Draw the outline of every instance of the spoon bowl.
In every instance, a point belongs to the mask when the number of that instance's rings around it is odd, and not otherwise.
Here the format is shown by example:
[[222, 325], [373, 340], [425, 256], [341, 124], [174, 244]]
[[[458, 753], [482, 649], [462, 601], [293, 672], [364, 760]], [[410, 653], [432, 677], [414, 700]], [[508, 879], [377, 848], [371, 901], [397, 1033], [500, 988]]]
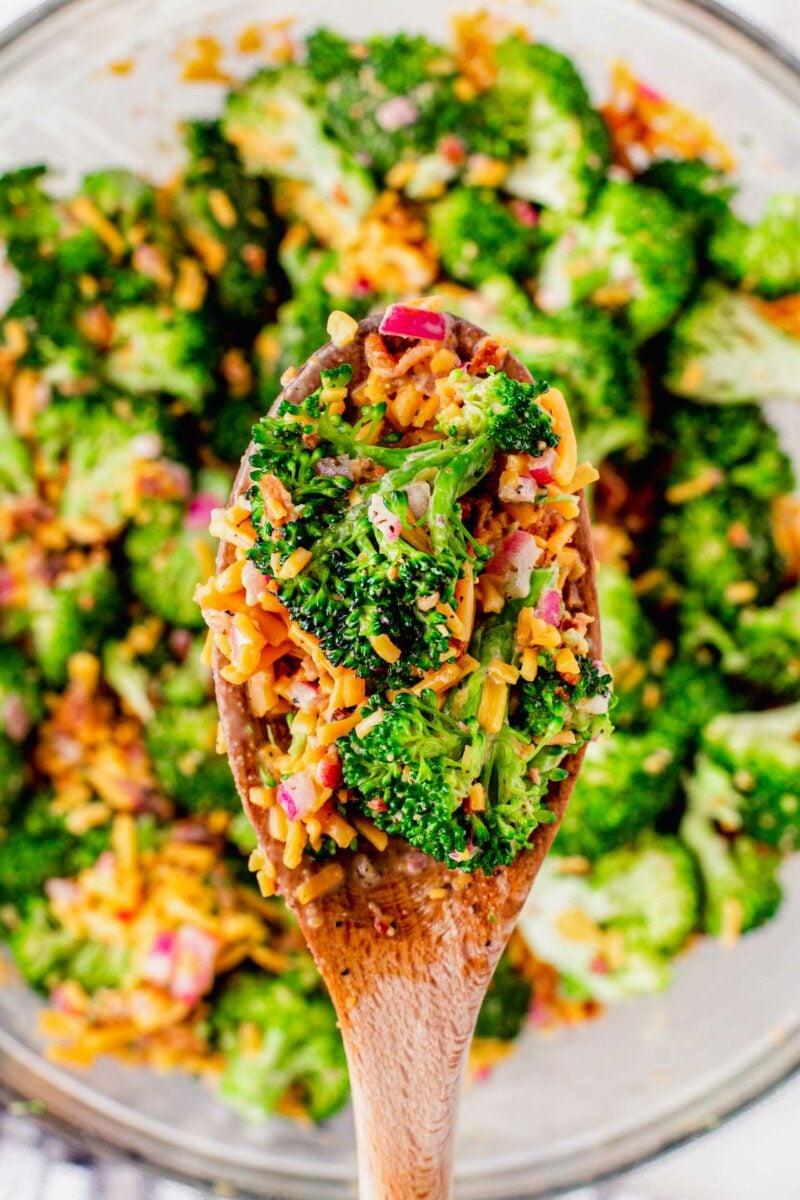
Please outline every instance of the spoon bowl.
[[[345, 877], [338, 889], [304, 905], [297, 892], [318, 867], [306, 860], [291, 871], [283, 865], [283, 845], [269, 835], [268, 812], [250, 802], [250, 790], [261, 785], [258, 751], [269, 735], [267, 725], [249, 712], [246, 687], [229, 682], [220, 674], [224, 661], [215, 650], [213, 668], [222, 732], [237, 788], [265, 859], [275, 865], [278, 890], [297, 920], [336, 1008], [349, 1063], [356, 1126], [361, 1200], [445, 1200], [450, 1194], [455, 1123], [466, 1058], [478, 1013], [496, 965], [559, 826], [583, 759], [583, 749], [566, 759], [567, 778], [551, 788], [547, 803], [556, 820], [537, 828], [530, 845], [511, 865], [488, 876], [451, 870], [399, 839], [391, 839], [384, 852], [368, 848], [338, 853]], [[365, 337], [378, 330], [380, 316], [361, 321], [355, 340], [344, 348], [328, 343], [304, 365], [276, 400], [298, 403], [319, 386], [321, 371], [349, 362], [356, 385], [366, 374]], [[576, 586], [576, 605], [594, 619], [588, 634], [592, 656], [600, 657], [599, 615], [589, 521], [582, 495], [574, 544], [586, 568]], [[450, 318], [460, 359], [469, 359], [486, 332], [464, 319]], [[242, 497], [250, 487], [249, 446], [232, 489], [232, 500]], [[502, 367], [510, 377], [529, 383], [532, 375], [510, 354]], [[234, 547], [221, 543], [216, 568], [223, 571], [234, 560]]]

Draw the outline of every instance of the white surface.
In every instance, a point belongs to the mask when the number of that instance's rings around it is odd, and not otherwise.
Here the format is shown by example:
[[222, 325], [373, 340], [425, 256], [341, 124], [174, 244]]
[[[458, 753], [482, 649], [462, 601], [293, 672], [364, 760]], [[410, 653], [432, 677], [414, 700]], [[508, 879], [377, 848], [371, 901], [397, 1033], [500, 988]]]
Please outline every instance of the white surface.
[[[800, 1184], [800, 1079], [796, 1079], [716, 1133], [710, 1134], [613, 1183], [573, 1194], [568, 1200], [799, 1200]], [[58, 1160], [59, 1150], [52, 1142], [43, 1145], [26, 1121], [6, 1119], [0, 1154], [0, 1200], [106, 1200], [150, 1196], [152, 1200], [189, 1200], [200, 1195], [195, 1190], [164, 1183], [151, 1191], [137, 1173], [103, 1166], [91, 1182], [86, 1168]], [[800, 53], [800, 3], [796, 0], [740, 0], [734, 7], [783, 39]], [[30, 0], [0, 0], [0, 28], [33, 6]]]

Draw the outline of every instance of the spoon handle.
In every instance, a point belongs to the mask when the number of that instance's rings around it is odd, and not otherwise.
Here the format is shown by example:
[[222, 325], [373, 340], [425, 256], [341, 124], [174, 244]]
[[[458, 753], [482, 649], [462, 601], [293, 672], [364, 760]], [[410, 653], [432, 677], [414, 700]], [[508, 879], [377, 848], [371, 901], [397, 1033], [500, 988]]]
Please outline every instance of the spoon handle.
[[343, 1021], [343, 1033], [349, 1060], [359, 1156], [360, 1200], [449, 1200], [451, 1192], [454, 1134], [465, 1062], [483, 988], [469, 987], [463, 979], [445, 979], [446, 964], [432, 964], [427, 978], [384, 977], [375, 981]]

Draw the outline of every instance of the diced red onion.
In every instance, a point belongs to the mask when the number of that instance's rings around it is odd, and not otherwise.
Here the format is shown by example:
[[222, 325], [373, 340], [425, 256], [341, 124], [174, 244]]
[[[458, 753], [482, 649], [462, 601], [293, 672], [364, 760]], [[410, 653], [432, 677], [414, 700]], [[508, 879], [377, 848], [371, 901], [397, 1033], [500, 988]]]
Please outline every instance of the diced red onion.
[[314, 472], [317, 476], [324, 477], [335, 477], [339, 476], [353, 479], [352, 463], [350, 459], [347, 455], [341, 455], [337, 457], [330, 457], [319, 459], [314, 466]]
[[385, 537], [388, 542], [394, 542], [399, 539], [402, 527], [401, 519], [390, 511], [382, 497], [378, 495], [373, 495], [370, 500], [368, 508], [368, 517], [373, 526]]
[[22, 742], [30, 731], [31, 725], [30, 716], [22, 698], [17, 693], [8, 696], [2, 709], [2, 726], [7, 734], [13, 741]]
[[304, 712], [310, 712], [316, 707], [319, 700], [320, 691], [317, 685], [301, 680], [294, 680], [287, 691], [288, 698], [294, 707]]
[[191, 649], [192, 643], [192, 635], [190, 631], [186, 629], [177, 628], [171, 631], [168, 640], [169, 646], [171, 650], [179, 659], [184, 660]]
[[416, 105], [407, 96], [397, 96], [386, 101], [379, 106], [375, 113], [375, 119], [380, 127], [387, 132], [393, 132], [414, 124], [418, 119], [419, 111]]
[[517, 530], [507, 536], [502, 540], [486, 568], [487, 573], [499, 579], [503, 586], [504, 595], [509, 598], [523, 598], [528, 595], [532, 571], [542, 556], [543, 552], [532, 535], [524, 530]]
[[411, 484], [405, 489], [408, 497], [409, 508], [413, 517], [417, 520], [425, 516], [430, 506], [431, 494], [431, 490], [430, 485], [426, 482], [416, 482]]
[[242, 581], [245, 591], [245, 598], [247, 605], [252, 607], [256, 605], [259, 597], [266, 589], [266, 577], [253, 562], [249, 561], [245, 564], [242, 573]]
[[317, 766], [317, 777], [318, 781], [322, 787], [334, 789], [340, 785], [342, 781], [342, 767], [338, 755], [335, 751], [330, 757], [325, 757], [321, 759]]
[[456, 851], [449, 853], [448, 858], [455, 862], [469, 862], [477, 854], [477, 848], [474, 844], [470, 844], [464, 851]]
[[594, 696], [585, 698], [578, 702], [577, 706], [580, 711], [594, 715], [603, 715], [609, 711], [610, 697], [606, 695], [599, 694]]
[[534, 460], [527, 473], [529, 477], [539, 485], [543, 486], [554, 481], [553, 469], [555, 465], [556, 453], [555, 449], [550, 447]]
[[539, 223], [539, 213], [537, 209], [527, 201], [520, 199], [515, 199], [510, 205], [512, 213], [520, 223], [529, 228], [535, 228]]
[[642, 97], [655, 103], [660, 103], [664, 101], [663, 94], [649, 85], [642, 82], [637, 82], [637, 91]]
[[141, 974], [144, 979], [155, 986], [167, 989], [171, 984], [176, 955], [177, 939], [176, 934], [171, 931], [165, 931], [156, 935], [150, 948], [141, 965]]
[[316, 801], [316, 791], [308, 771], [304, 770], [296, 773], [280, 783], [277, 790], [277, 800], [289, 819], [293, 821], [308, 816]]
[[45, 884], [45, 892], [50, 902], [56, 905], [69, 905], [79, 900], [81, 895], [80, 887], [75, 881], [61, 878], [51, 878]]
[[396, 304], [388, 307], [379, 326], [379, 333], [387, 335], [436, 341], [444, 341], [447, 334], [447, 321], [444, 314], [402, 304]]
[[219, 940], [199, 927], [191, 925], [184, 925], [176, 932], [175, 959], [170, 988], [173, 997], [183, 1003], [193, 1006], [210, 989], [214, 979], [216, 959], [220, 946]]
[[556, 627], [560, 626], [562, 613], [562, 600], [561, 593], [556, 589], [546, 589], [541, 596], [535, 607], [535, 614], [548, 624]]
[[207, 529], [211, 520], [212, 513], [219, 505], [219, 497], [208, 493], [197, 493], [190, 501], [187, 507], [184, 522], [187, 529]]

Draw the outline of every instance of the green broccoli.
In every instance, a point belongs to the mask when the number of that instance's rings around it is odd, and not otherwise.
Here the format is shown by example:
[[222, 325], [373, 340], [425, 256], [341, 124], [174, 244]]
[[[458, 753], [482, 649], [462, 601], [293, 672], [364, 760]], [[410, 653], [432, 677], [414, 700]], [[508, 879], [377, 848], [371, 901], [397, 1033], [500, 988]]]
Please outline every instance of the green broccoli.
[[604, 657], [612, 673], [615, 693], [614, 726], [619, 729], [640, 726], [650, 713], [644, 708], [644, 695], [651, 678], [649, 659], [655, 640], [655, 632], [643, 610], [630, 574], [622, 567], [606, 564], [597, 567], [597, 584], [602, 624]]
[[[44, 409], [36, 419], [36, 434], [46, 475], [61, 488], [58, 503], [59, 516], [76, 541], [92, 543], [112, 538], [121, 531], [141, 493], [139, 477], [149, 464], [162, 463], [166, 470], [164, 428], [156, 408], [150, 401], [133, 409], [128, 401], [100, 393], [92, 396], [70, 399]], [[183, 469], [170, 463], [168, 469], [178, 484], [183, 483]]]
[[[793, 851], [800, 842], [800, 702], [790, 706], [757, 712], [719, 713], [704, 729], [701, 742], [704, 755], [721, 772], [713, 796], [709, 796], [709, 806], [713, 801], [716, 823], [728, 834], [741, 832], [786, 852]], [[703, 766], [705, 778], [712, 772]], [[722, 776], [727, 776], [727, 790]]]
[[[533, 384], [519, 384], [500, 372], [475, 381], [458, 369], [450, 379], [463, 394], [463, 404], [445, 431], [449, 437], [426, 448], [376, 446], [358, 438], [358, 428], [323, 411], [320, 389], [299, 406], [283, 405], [277, 416], [266, 418], [252, 431], [257, 450], [251, 457], [253, 487], [249, 493], [258, 541], [249, 556], [264, 573], [278, 577], [280, 598], [299, 625], [317, 636], [333, 664], [351, 667], [364, 678], [396, 686], [410, 682], [422, 671], [437, 668], [450, 653], [450, 633], [435, 606], [416, 603], [434, 594], [450, 605], [471, 547], [479, 564], [489, 556], [485, 548], [475, 545], [464, 525], [459, 500], [489, 472], [497, 449], [539, 455], [557, 440], [550, 417], [536, 401], [542, 390]], [[389, 469], [379, 480], [363, 488], [358, 504], [348, 504], [351, 481], [346, 464], [341, 475], [318, 475], [315, 468], [321, 458], [348, 463], [365, 457]], [[274, 476], [287, 488], [298, 518], [274, 528], [267, 515], [261, 481]], [[281, 579], [282, 567], [297, 548], [314, 548], [310, 561], [289, 579]], [[350, 368], [344, 367], [331, 374], [323, 371], [323, 384], [348, 385]], [[409, 490], [424, 494], [426, 513], [415, 519], [410, 508]], [[363, 410], [361, 427], [383, 415]]]
[[418, 163], [433, 155], [441, 137], [464, 128], [471, 110], [457, 99], [454, 89], [458, 76], [456, 65], [446, 51], [421, 35], [396, 34], [375, 36], [355, 46], [328, 30], [320, 28], [307, 39], [309, 73], [319, 82], [325, 124], [339, 145], [381, 181], [399, 161], [411, 159]]
[[737, 191], [729, 176], [700, 159], [661, 159], [654, 162], [639, 176], [637, 183], [663, 192], [674, 205], [686, 215], [699, 238], [705, 240], [718, 222], [728, 215], [730, 202]]
[[152, 679], [145, 665], [133, 657], [125, 641], [106, 641], [102, 651], [103, 675], [107, 684], [117, 695], [121, 701], [124, 709], [134, 714], [141, 722], [146, 723], [153, 718], [155, 711], [151, 697]]
[[542, 43], [529, 43], [519, 38], [506, 38], [496, 48], [497, 81], [484, 99], [488, 120], [503, 129], [506, 138], [525, 147], [523, 156], [514, 160], [502, 186], [510, 194], [546, 207], [561, 217], [579, 217], [587, 210], [600, 186], [610, 159], [609, 137], [604, 121], [592, 107], [587, 90], [573, 63], [565, 55]]
[[18, 743], [25, 740], [33, 727], [41, 720], [44, 710], [41, 693], [41, 682], [36, 668], [18, 646], [2, 642], [0, 646], [0, 733]]
[[606, 185], [594, 207], [582, 221], [571, 224], [543, 256], [538, 282], [537, 302], [549, 314], [586, 302], [621, 312], [637, 342], [647, 340], [669, 323], [687, 295], [694, 279], [695, 267], [692, 242], [684, 217], [661, 192], [614, 180]]
[[701, 755], [696, 770], [687, 784], [688, 807], [680, 827], [680, 836], [696, 858], [703, 888], [703, 926], [706, 932], [729, 939], [759, 926], [771, 919], [781, 904], [782, 890], [777, 876], [781, 858], [774, 848], [743, 833], [731, 837], [718, 828], [717, 820], [720, 794], [726, 800], [730, 790], [729, 774]]
[[556, 853], [566, 856], [581, 856], [592, 860], [631, 841], [652, 824], [660, 814], [670, 807], [677, 794], [680, 775], [680, 758], [670, 738], [656, 728], [640, 734], [621, 730], [613, 735], [590, 743], [556, 840]]
[[0, 409], [0, 502], [4, 503], [32, 495], [36, 489], [30, 452], [25, 442], [15, 434], [9, 417], [5, 409]]
[[770, 199], [760, 220], [752, 227], [729, 211], [721, 215], [709, 243], [708, 252], [712, 265], [726, 281], [769, 297], [777, 297], [800, 290], [800, 194], [778, 194]]
[[533, 993], [533, 984], [516, 968], [507, 951], [500, 958], [479, 1013], [475, 1031], [475, 1038], [505, 1041], [513, 1041], [521, 1034], [527, 1020]]
[[30, 637], [33, 656], [48, 684], [59, 686], [66, 682], [68, 658], [78, 651], [97, 651], [107, 636], [119, 622], [122, 606], [117, 577], [109, 564], [102, 561], [89, 561], [82, 567], [62, 571], [53, 581], [35, 579], [30, 582], [24, 622]]
[[130, 563], [130, 583], [135, 594], [152, 612], [173, 624], [189, 629], [202, 628], [202, 615], [193, 598], [197, 586], [205, 582], [213, 571], [215, 544], [208, 531], [209, 506], [215, 498], [218, 504], [224, 504], [224, 496], [202, 495], [198, 504], [190, 501], [187, 507], [177, 503], [166, 503], [148, 506], [144, 514], [144, 523], [132, 526], [125, 540], [124, 549]]
[[168, 661], [162, 668], [159, 674], [159, 690], [164, 701], [171, 705], [200, 705], [214, 692], [210, 668], [206, 667], [201, 660], [201, 656], [205, 637], [199, 634], [192, 639], [181, 658]]
[[721, 487], [668, 509], [661, 523], [656, 562], [690, 594], [693, 606], [701, 605], [727, 623], [735, 622], [743, 604], [750, 600], [769, 605], [777, 596], [785, 569], [761, 500], [741, 488]]
[[190, 411], [199, 411], [214, 387], [211, 357], [214, 339], [206, 320], [197, 313], [140, 306], [122, 310], [115, 316], [111, 346], [104, 369], [107, 380], [125, 391], [138, 395], [160, 393], [183, 403]]
[[697, 401], [716, 404], [749, 403], [773, 399], [797, 401], [800, 394], [800, 340], [769, 321], [758, 306], [758, 301], [744, 293], [732, 291], [714, 283], [708, 283], [698, 299], [680, 318], [671, 332], [668, 367], [664, 380], [667, 387], [676, 394]]
[[478, 292], [446, 292], [448, 309], [495, 333], [538, 379], [545, 379], [567, 396], [582, 456], [596, 463], [610, 454], [629, 447], [644, 445], [646, 428], [640, 373], [631, 342], [606, 313], [590, 308], [563, 314], [546, 315], [534, 309], [525, 293], [507, 277], [493, 275], [485, 280]]
[[711, 650], [718, 655], [720, 669], [734, 681], [748, 684], [764, 696], [789, 700], [800, 699], [800, 587], [782, 593], [773, 605], [744, 607], [735, 619], [724, 624], [714, 615], [692, 603], [687, 603], [681, 608], [682, 627], [681, 640], [684, 647], [691, 652]]
[[145, 728], [145, 741], [158, 779], [165, 793], [180, 806], [193, 814], [221, 810], [236, 813], [240, 806], [226, 757], [215, 752], [218, 718], [216, 706], [210, 702], [199, 706], [165, 705], [159, 708]]
[[28, 984], [36, 989], [49, 992], [61, 982], [68, 980], [78, 983], [90, 994], [101, 988], [116, 988], [122, 985], [130, 968], [130, 954], [126, 949], [76, 937], [61, 926], [52, 918], [45, 901], [32, 901], [13, 928], [9, 941], [9, 946], [18, 968]]
[[274, 250], [274, 236], [266, 188], [262, 180], [246, 176], [237, 149], [224, 138], [221, 122], [213, 120], [193, 120], [184, 125], [184, 139], [189, 156], [174, 203], [177, 220], [184, 226], [189, 242], [210, 238], [220, 256], [221, 264], [212, 274], [212, 285], [215, 297], [226, 318], [248, 322], [263, 319], [268, 304], [276, 295], [271, 273], [271, 261]]
[[[551, 735], [567, 728], [575, 733], [574, 752], [607, 721], [600, 708], [607, 708], [610, 680], [588, 660], [580, 660], [581, 677], [574, 686], [561, 679], [557, 699], [555, 679], [546, 721], [538, 721], [544, 706], [525, 683], [512, 727], [505, 720], [488, 734], [477, 719], [493, 661], [513, 663], [515, 630], [520, 609], [535, 603], [542, 591], [552, 584], [552, 571], [536, 572], [525, 601], [508, 601], [500, 616], [474, 633], [469, 652], [481, 665], [449, 695], [442, 711], [433, 693], [401, 693], [389, 705], [374, 700], [366, 715], [368, 730], [355, 730], [338, 743], [346, 785], [357, 793], [355, 802], [386, 832], [399, 835], [438, 860], [467, 871], [478, 869], [488, 874], [498, 866], [507, 865], [524, 849], [536, 827], [553, 819], [545, 805], [549, 783], [565, 778], [561, 763], [565, 748], [548, 746]], [[479, 807], [469, 799], [475, 784], [483, 800]], [[547, 666], [542, 664], [536, 679], [547, 676]]]
[[0, 828], [4, 825], [8, 811], [21, 794], [25, 781], [25, 764], [22, 752], [17, 741], [13, 739], [4, 732], [0, 731]]
[[334, 1008], [315, 980], [300, 969], [269, 980], [262, 973], [239, 971], [234, 974], [213, 1010], [211, 1024], [225, 1061], [219, 1092], [237, 1113], [254, 1122], [270, 1117], [283, 1098], [291, 1094], [303, 1104], [313, 1121], [326, 1121], [342, 1108], [349, 1094], [347, 1066]]
[[720, 494], [724, 497], [726, 487], [742, 488], [764, 502], [793, 490], [795, 481], [790, 461], [781, 448], [776, 431], [766, 420], [757, 406], [721, 406], [710, 412], [706, 406], [688, 403], [675, 406], [667, 431], [666, 443], [670, 452], [670, 470], [667, 482], [669, 488], [703, 483], [707, 491], [725, 484]]
[[439, 252], [444, 267], [454, 279], [477, 285], [500, 271], [519, 277], [528, 277], [535, 273], [535, 263], [542, 244], [542, 238], [536, 227], [530, 227], [518, 219], [513, 210], [489, 190], [463, 187], [454, 189], [430, 207], [428, 215], [430, 233]]
[[46, 883], [51, 878], [71, 877], [91, 866], [109, 845], [109, 827], [104, 826], [77, 837], [68, 831], [62, 818], [52, 812], [49, 798], [37, 795], [32, 801], [22, 801], [22, 810], [14, 813], [7, 832], [0, 840], [0, 904], [23, 906], [27, 900], [41, 897]]
[[692, 859], [677, 838], [648, 833], [631, 846], [611, 852], [596, 861], [590, 874], [576, 874], [554, 853], [545, 861], [521, 920], [522, 933], [537, 956], [558, 969], [563, 987], [573, 996], [608, 1002], [664, 990], [671, 978], [670, 958], [681, 948], [698, 921], [699, 891]]
[[309, 186], [324, 205], [327, 213], [342, 234], [353, 232], [373, 201], [376, 193], [367, 174], [339, 143], [325, 132], [320, 92], [317, 84], [305, 68], [293, 64], [259, 71], [246, 84], [228, 94], [223, 121], [224, 136], [239, 150], [247, 172]]

